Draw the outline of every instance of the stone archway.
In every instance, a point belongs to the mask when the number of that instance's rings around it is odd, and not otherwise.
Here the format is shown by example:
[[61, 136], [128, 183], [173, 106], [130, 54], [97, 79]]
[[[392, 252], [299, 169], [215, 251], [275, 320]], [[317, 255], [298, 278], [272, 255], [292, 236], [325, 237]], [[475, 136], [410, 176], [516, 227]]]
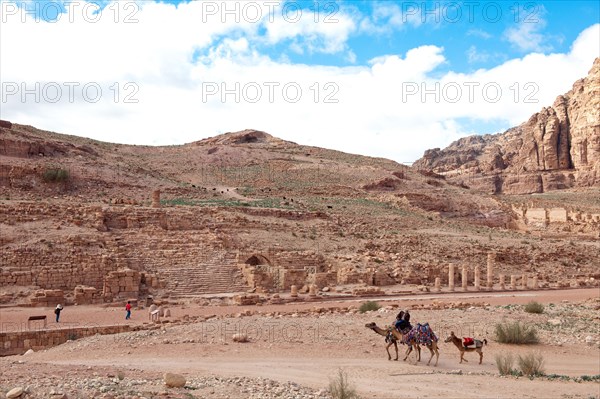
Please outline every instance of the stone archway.
[[251, 266], [271, 266], [271, 263], [269, 259], [262, 255], [258, 254], [254, 254], [245, 261], [244, 263]]
[[245, 260], [242, 266], [242, 270], [248, 284], [249, 285], [254, 288], [259, 288], [267, 291], [274, 288], [279, 289], [281, 284], [281, 271], [279, 267], [274, 266], [268, 258], [260, 254], [253, 254]]

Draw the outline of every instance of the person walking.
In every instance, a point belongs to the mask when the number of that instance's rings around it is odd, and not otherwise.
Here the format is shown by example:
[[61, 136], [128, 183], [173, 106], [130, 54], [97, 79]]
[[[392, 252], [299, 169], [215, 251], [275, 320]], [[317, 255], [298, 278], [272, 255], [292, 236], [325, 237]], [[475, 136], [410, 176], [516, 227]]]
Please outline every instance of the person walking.
[[58, 304], [55, 309], [54, 312], [56, 316], [56, 320], [57, 324], [59, 322], [60, 314], [63, 308], [61, 304]]
[[125, 308], [126, 310], [126, 320], [129, 320], [131, 316], [131, 309], [132, 307], [130, 301], [128, 301]]

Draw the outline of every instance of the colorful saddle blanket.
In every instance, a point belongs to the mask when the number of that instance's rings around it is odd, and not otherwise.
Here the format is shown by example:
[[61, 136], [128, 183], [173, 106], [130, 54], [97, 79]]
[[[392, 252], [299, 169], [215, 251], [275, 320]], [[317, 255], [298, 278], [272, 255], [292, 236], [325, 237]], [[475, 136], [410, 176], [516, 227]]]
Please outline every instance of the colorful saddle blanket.
[[475, 342], [473, 338], [469, 337], [463, 337], [463, 345], [464, 347], [468, 347], [475, 344]]
[[428, 323], [423, 324], [417, 324], [414, 330], [416, 330], [416, 335], [418, 343], [422, 345], [428, 345], [433, 342], [437, 342], [438, 338], [430, 327]]

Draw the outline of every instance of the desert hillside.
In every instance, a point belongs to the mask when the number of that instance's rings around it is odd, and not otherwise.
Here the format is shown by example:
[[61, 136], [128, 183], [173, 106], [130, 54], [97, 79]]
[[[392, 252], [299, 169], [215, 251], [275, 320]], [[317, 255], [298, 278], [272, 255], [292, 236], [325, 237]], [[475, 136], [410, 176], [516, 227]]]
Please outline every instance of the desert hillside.
[[[0, 122], [0, 217], [2, 261], [0, 267], [1, 301], [40, 304], [62, 301], [69, 303], [108, 302], [128, 297], [195, 297], [206, 294], [252, 291], [266, 293], [287, 292], [293, 284], [305, 292], [312, 286], [322, 290], [338, 286], [414, 286], [426, 290], [436, 282], [447, 283], [449, 264], [472, 269], [493, 259], [498, 274], [526, 274], [537, 278], [541, 287], [595, 285], [599, 276], [600, 189], [598, 183], [599, 93], [597, 60], [589, 76], [575, 83], [573, 90], [520, 126], [500, 135], [465, 138], [442, 151], [432, 150], [412, 168], [388, 160], [355, 155], [288, 142], [256, 130], [233, 132], [179, 146], [158, 147], [121, 145], [50, 132], [6, 121]], [[503, 196], [497, 193], [542, 193]]]
[[471, 136], [458, 140], [443, 150], [437, 149], [429, 150], [414, 164], [416, 168], [428, 170], [445, 175], [448, 179], [488, 193], [523, 194], [548, 192], [554, 190], [577, 187], [598, 187], [600, 183], [600, 58], [596, 58], [588, 76], [575, 82], [572, 89], [568, 93], [558, 96], [552, 106], [544, 108], [522, 124], [498, 135]]
[[288, 142], [254, 130], [230, 133], [180, 146], [157, 147], [120, 145], [54, 133], [4, 121], [0, 130], [0, 217], [2, 260], [0, 275], [4, 302], [53, 302], [37, 290], [54, 290], [68, 302], [107, 301], [146, 295], [192, 297], [205, 294], [254, 290], [258, 292], [286, 292], [293, 284], [305, 290], [312, 284], [321, 289], [352, 284], [381, 286], [398, 284], [428, 287], [438, 278], [445, 284], [450, 263], [469, 266], [484, 265], [493, 252], [499, 273], [529, 273], [538, 277], [540, 284], [562, 286], [591, 284], [589, 278], [598, 277], [600, 208], [598, 188], [533, 197], [501, 197], [482, 194], [439, 174], [407, 167], [392, 161], [355, 155]]

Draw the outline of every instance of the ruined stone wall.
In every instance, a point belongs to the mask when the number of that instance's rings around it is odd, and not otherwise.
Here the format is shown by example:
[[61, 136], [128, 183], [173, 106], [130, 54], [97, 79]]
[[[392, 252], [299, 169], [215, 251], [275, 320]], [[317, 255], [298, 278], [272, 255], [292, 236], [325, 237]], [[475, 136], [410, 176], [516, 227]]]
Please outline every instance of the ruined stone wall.
[[549, 209], [548, 210], [548, 219], [549, 223], [566, 223], [568, 220], [568, 212], [566, 209], [562, 208], [551, 208]]
[[301, 287], [308, 283], [307, 279], [309, 275], [307, 270], [289, 269], [291, 270], [283, 270], [283, 279], [281, 289], [286, 290], [286, 291], [290, 289], [292, 285], [295, 285]]
[[30, 304], [35, 307], [53, 307], [59, 304], [65, 304], [64, 292], [61, 290], [37, 290], [34, 294], [30, 299]]
[[[136, 296], [144, 284], [149, 287], [157, 286], [136, 280], [135, 286], [104, 280], [113, 273], [125, 269], [156, 276], [166, 282], [164, 286], [174, 295], [245, 291], [248, 287], [238, 266], [258, 251], [243, 250], [238, 253], [235, 242], [229, 242], [227, 234], [219, 234], [219, 229], [239, 228], [241, 221], [236, 218], [237, 211], [228, 216], [218, 215], [214, 209], [197, 207], [151, 208], [136, 206], [121, 206], [75, 205], [24, 201], [0, 206], [0, 222], [16, 233], [24, 226], [31, 229], [34, 240], [28, 240], [22, 235], [2, 237], [0, 241], [0, 285], [37, 286], [43, 289], [60, 289], [71, 293], [79, 286], [90, 287], [102, 292], [104, 298], [115, 298], [119, 295]], [[299, 270], [305, 275], [327, 272], [329, 268], [323, 255], [308, 251], [272, 249], [265, 251], [270, 265], [277, 268], [276, 272], [252, 274], [246, 270], [246, 280], [252, 280], [250, 285], [287, 290], [293, 283], [300, 284], [301, 277], [285, 280], [283, 272], [287, 270]], [[252, 216], [275, 213], [293, 219], [300, 217], [298, 213], [284, 211], [252, 210]], [[35, 237], [37, 230], [48, 229], [49, 223], [53, 232], [42, 239]], [[309, 218], [322, 217], [312, 213]], [[79, 291], [80, 299], [88, 301]]]
[[527, 224], [538, 227], [545, 227], [547, 224], [547, 216], [546, 209], [542, 208], [528, 208], [525, 215], [526, 216]]
[[513, 205], [512, 209], [519, 219], [527, 226], [534, 229], [562, 228], [566, 231], [583, 232], [588, 232], [596, 230], [600, 227], [600, 214], [580, 212], [576, 210], [561, 207], [547, 208], [537, 207], [531, 204], [517, 206]]
[[338, 284], [337, 277], [337, 271], [329, 271], [331, 272], [316, 273], [312, 276], [313, 278], [312, 283], [318, 287], [318, 288], [322, 288], [328, 286], [334, 286]]
[[326, 259], [323, 255], [310, 252], [280, 252], [275, 255], [274, 260], [276, 265], [286, 269], [303, 269], [308, 270], [313, 273], [318, 272], [323, 272], [327, 271]]
[[139, 293], [141, 278], [141, 274], [137, 271], [129, 269], [114, 271], [109, 273], [104, 279], [103, 290], [103, 296], [107, 299], [111, 301], [118, 298], [128, 299], [129, 298], [137, 298]]
[[4, 250], [0, 255], [0, 285], [38, 286], [45, 289], [55, 289], [72, 290], [78, 285], [86, 285], [102, 289], [103, 279], [105, 274], [115, 269], [116, 265], [108, 261], [104, 261], [102, 257], [98, 258], [97, 253], [86, 253], [72, 249], [17, 248], [11, 251]]
[[130, 325], [96, 326], [75, 326], [68, 328], [36, 330], [28, 331], [26, 323], [3, 323], [0, 335], [0, 356], [7, 356], [23, 354], [30, 349], [36, 351], [48, 348], [64, 343], [68, 340], [92, 336], [96, 334], [106, 335], [107, 334], [115, 334], [130, 331]]

